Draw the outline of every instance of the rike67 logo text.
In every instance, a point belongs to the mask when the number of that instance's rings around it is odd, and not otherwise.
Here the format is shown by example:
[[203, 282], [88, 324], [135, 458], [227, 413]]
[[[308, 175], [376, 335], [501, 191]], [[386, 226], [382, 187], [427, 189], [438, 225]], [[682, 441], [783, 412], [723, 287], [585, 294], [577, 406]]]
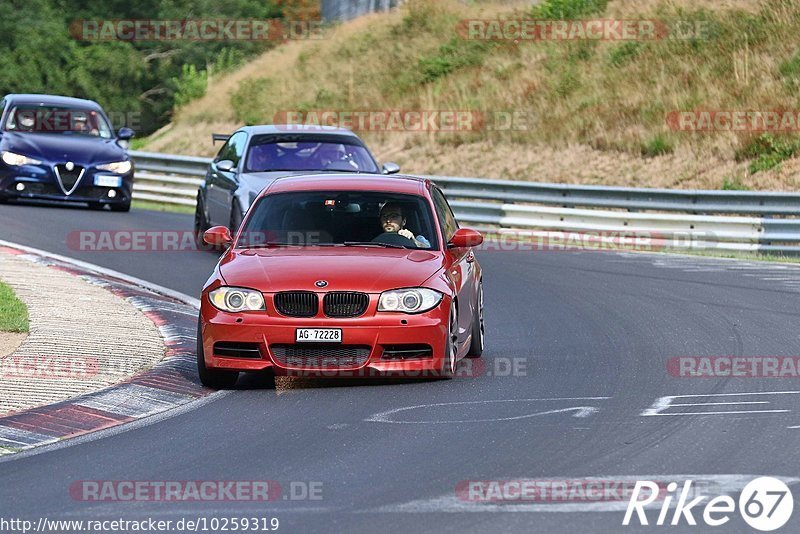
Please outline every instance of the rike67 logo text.
[[[675, 526], [685, 521], [687, 525], [697, 525], [696, 513], [706, 525], [713, 527], [722, 526], [729, 522], [736, 511], [737, 502], [726, 494], [709, 499], [701, 509], [701, 503], [710, 498], [701, 494], [689, 500], [693, 492], [692, 487], [693, 481], [687, 480], [678, 494], [678, 485], [675, 481], [667, 484], [666, 495], [660, 495], [660, 486], [654, 481], [637, 481], [630, 499], [622, 524], [627, 527], [634, 519], [641, 525], [649, 525], [652, 518], [648, 518], [644, 508], [660, 499], [661, 506], [654, 524], [660, 526], [667, 524]], [[773, 531], [785, 525], [791, 517], [793, 510], [793, 496], [788, 486], [781, 480], [770, 477], [760, 477], [749, 482], [741, 491], [738, 501], [738, 513], [749, 526], [760, 531]]]

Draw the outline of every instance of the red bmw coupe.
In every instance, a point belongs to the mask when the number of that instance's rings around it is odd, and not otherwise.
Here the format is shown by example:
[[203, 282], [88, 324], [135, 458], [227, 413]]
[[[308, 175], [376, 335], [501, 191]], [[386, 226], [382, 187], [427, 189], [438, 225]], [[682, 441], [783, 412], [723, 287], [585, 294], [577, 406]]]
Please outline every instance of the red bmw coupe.
[[275, 181], [258, 196], [233, 239], [226, 227], [213, 227], [203, 236], [208, 244], [228, 247], [203, 290], [198, 328], [198, 368], [202, 384], [217, 389], [234, 386], [240, 372], [273, 371], [276, 375], [345, 376], [389, 375], [453, 377], [459, 358], [481, 356], [484, 344], [482, 271], [471, 248], [481, 244], [484, 237], [475, 230], [460, 228], [442, 191], [429, 180], [409, 176], [353, 175], [292, 176]]

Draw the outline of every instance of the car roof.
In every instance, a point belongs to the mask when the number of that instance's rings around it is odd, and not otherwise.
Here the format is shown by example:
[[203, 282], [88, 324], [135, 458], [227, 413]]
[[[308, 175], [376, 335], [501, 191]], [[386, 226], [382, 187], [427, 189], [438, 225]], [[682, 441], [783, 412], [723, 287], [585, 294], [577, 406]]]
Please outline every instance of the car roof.
[[262, 195], [280, 193], [324, 190], [333, 191], [370, 191], [392, 193], [421, 195], [431, 181], [424, 178], [409, 175], [353, 174], [338, 174], [324, 174], [291, 176], [283, 177], [275, 181], [260, 194]]
[[8, 101], [15, 104], [42, 104], [60, 106], [71, 106], [82, 107], [94, 110], [102, 110], [101, 106], [96, 102], [91, 100], [55, 95], [37, 94], [9, 94], [4, 97]]
[[269, 134], [283, 134], [302, 135], [306, 134], [313, 135], [324, 135], [328, 134], [337, 135], [346, 135], [358, 139], [360, 138], [353, 131], [343, 128], [328, 126], [312, 125], [280, 124], [272, 124], [268, 125], [257, 125], [240, 127], [237, 131], [244, 131], [254, 135]]

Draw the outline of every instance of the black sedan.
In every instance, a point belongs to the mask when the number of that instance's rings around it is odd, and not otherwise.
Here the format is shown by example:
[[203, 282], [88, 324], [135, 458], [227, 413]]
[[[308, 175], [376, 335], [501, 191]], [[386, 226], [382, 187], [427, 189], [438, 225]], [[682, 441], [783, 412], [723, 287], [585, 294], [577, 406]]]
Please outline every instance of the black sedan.
[[198, 192], [194, 231], [201, 245], [203, 232], [213, 226], [224, 225], [234, 231], [238, 228], [249, 206], [263, 189], [278, 178], [292, 175], [322, 173], [373, 173], [394, 174], [401, 170], [396, 164], [387, 163], [380, 169], [375, 159], [359, 137], [350, 130], [317, 126], [277, 125], [243, 126], [230, 136], [209, 167], [205, 180]]
[[108, 205], [113, 211], [126, 211], [130, 210], [134, 171], [133, 165], [120, 141], [127, 141], [134, 135], [133, 131], [125, 127], [115, 133], [107, 116], [99, 104], [93, 101], [59, 96], [41, 95], [9, 94], [0, 101], [0, 202], [19, 199], [79, 202], [99, 210]]

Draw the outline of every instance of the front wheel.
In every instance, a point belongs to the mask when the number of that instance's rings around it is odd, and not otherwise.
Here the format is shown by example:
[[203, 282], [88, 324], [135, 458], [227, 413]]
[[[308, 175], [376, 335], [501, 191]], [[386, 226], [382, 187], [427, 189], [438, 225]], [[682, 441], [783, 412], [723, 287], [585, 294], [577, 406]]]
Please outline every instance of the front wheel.
[[239, 373], [235, 371], [221, 371], [208, 369], [205, 364], [201, 322], [198, 317], [197, 338], [197, 347], [196, 351], [198, 372], [201, 383], [208, 388], [219, 390], [232, 388], [237, 382]]
[[469, 350], [467, 354], [467, 358], [480, 358], [484, 349], [485, 336], [484, 313], [484, 299], [482, 282], [480, 282], [478, 288], [477, 305], [473, 319], [472, 330], [472, 338]]
[[118, 212], [129, 212], [131, 208], [131, 200], [129, 199], [128, 201], [118, 204], [110, 204], [111, 211]]
[[195, 215], [194, 218], [194, 232], [196, 244], [199, 249], [204, 250], [208, 247], [203, 238], [204, 232], [210, 228], [210, 227], [205, 214], [205, 210], [201, 194], [198, 194], [197, 198]]
[[232, 204], [231, 208], [230, 227], [231, 235], [235, 235], [242, 223], [243, 219], [242, 211], [239, 202], [235, 199]]
[[450, 379], [454, 377], [456, 373], [457, 363], [457, 352], [458, 329], [457, 309], [454, 301], [452, 300], [448, 323], [447, 337], [445, 347], [445, 354], [443, 360], [442, 368], [440, 376], [444, 379]]

